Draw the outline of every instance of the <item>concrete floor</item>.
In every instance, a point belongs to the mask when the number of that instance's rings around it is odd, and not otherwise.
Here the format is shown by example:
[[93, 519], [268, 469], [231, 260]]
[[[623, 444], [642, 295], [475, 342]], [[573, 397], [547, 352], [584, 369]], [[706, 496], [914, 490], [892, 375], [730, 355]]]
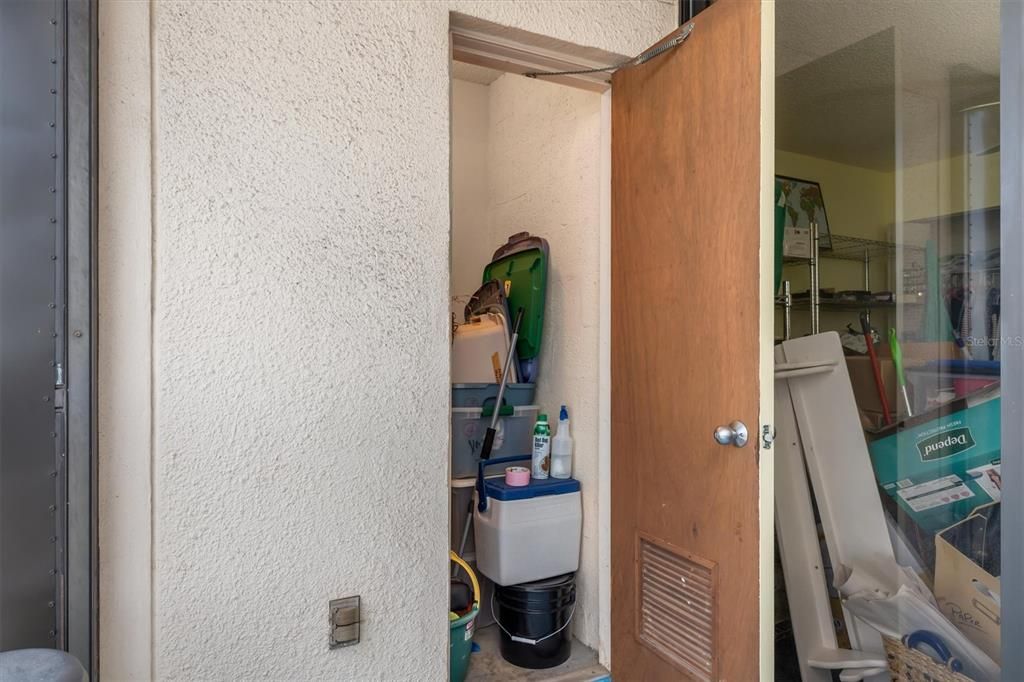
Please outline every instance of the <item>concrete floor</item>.
[[479, 645], [481, 650], [472, 654], [466, 682], [503, 682], [507, 681], [524, 682], [596, 682], [600, 680], [610, 680], [609, 672], [598, 663], [596, 653], [574, 639], [572, 653], [569, 659], [560, 666], [543, 670], [531, 670], [517, 667], [505, 661], [500, 654], [500, 631], [495, 624], [478, 629], [475, 633], [473, 641]]

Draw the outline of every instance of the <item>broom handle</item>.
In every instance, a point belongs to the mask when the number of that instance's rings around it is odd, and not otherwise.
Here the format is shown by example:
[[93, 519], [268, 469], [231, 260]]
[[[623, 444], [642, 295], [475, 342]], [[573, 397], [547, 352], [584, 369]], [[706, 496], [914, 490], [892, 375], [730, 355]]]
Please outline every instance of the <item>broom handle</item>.
[[519, 308], [514, 324], [511, 338], [509, 351], [506, 356], [494, 412], [492, 418], [490, 428], [495, 429], [497, 420], [506, 387], [508, 375], [515, 352], [518, 339], [518, 335], [523, 315], [523, 308]]
[[893, 422], [882, 376], [879, 362], [874, 347], [872, 331], [867, 316], [862, 313], [860, 319], [870, 360], [872, 367], [876, 385], [879, 396], [884, 418], [886, 425], [891, 425]]
[[514, 325], [509, 349], [505, 361], [496, 401], [489, 426], [486, 432], [483, 447], [481, 451], [481, 459], [489, 459], [493, 446], [493, 442], [496, 432], [497, 421], [501, 408], [508, 377], [508, 373], [515, 353], [518, 339], [518, 335], [524, 311], [520, 306], [518, 310]]

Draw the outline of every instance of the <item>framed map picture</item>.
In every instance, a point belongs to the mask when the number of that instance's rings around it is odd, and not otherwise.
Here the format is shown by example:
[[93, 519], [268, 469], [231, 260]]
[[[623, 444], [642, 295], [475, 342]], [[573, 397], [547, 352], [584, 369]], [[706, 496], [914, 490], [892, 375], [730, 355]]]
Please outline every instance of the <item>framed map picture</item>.
[[812, 222], [817, 222], [819, 233], [819, 248], [824, 249], [831, 249], [831, 239], [830, 228], [826, 213], [820, 184], [812, 181], [778, 175], [775, 180], [777, 188], [781, 188], [779, 204], [785, 207], [785, 227], [809, 228]]

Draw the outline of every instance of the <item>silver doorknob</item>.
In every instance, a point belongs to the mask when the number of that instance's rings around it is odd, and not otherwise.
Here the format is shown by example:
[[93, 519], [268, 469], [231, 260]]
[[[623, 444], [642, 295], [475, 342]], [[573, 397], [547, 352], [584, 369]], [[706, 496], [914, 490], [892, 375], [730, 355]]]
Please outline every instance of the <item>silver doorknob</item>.
[[748, 441], [748, 431], [746, 426], [740, 421], [735, 421], [727, 426], [726, 425], [718, 426], [715, 430], [714, 437], [717, 442], [722, 445], [727, 445], [731, 444], [739, 448], [745, 446]]

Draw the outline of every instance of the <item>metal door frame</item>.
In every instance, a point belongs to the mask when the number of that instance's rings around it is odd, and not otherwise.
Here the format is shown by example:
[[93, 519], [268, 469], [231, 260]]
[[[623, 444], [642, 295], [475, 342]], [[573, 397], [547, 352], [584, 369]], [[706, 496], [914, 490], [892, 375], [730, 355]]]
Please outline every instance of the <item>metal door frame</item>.
[[67, 311], [66, 425], [67, 433], [67, 515], [66, 646], [95, 678], [98, 674], [98, 649], [97, 472], [96, 383], [97, 275], [97, 119], [98, 43], [97, 2], [93, 0], [64, 0], [66, 54], [65, 75], [67, 256], [66, 261]]
[[10, 513], [4, 535], [4, 609], [8, 609], [0, 647], [53, 647], [70, 651], [96, 676], [97, 589], [96, 550], [96, 312], [97, 0], [25, 0], [4, 3], [3, 126], [0, 135], [3, 146], [3, 321], [3, 464], [9, 488], [4, 510]]
[[[1001, 440], [1004, 451], [1014, 452], [1024, 440], [1024, 314], [1021, 303], [1024, 292], [1024, 238], [1020, 227], [1024, 216], [1024, 200], [1021, 189], [1024, 178], [1024, 140], [1021, 133], [1024, 122], [1024, 5], [1018, 0], [1001, 0], [1000, 128], [1001, 166], [1001, 251], [1003, 264], [1000, 283], [1003, 301], [1007, 303], [1001, 317]], [[1009, 492], [1003, 498], [1004, 511], [1001, 538], [1002, 547], [1000, 584], [1002, 589], [1002, 656], [1003, 680], [1024, 680], [1024, 650], [1005, 644], [1024, 641], [1024, 536], [1020, 521], [1024, 516], [1024, 464], [1018, 456], [1002, 458], [1002, 473], [1005, 489]]]

